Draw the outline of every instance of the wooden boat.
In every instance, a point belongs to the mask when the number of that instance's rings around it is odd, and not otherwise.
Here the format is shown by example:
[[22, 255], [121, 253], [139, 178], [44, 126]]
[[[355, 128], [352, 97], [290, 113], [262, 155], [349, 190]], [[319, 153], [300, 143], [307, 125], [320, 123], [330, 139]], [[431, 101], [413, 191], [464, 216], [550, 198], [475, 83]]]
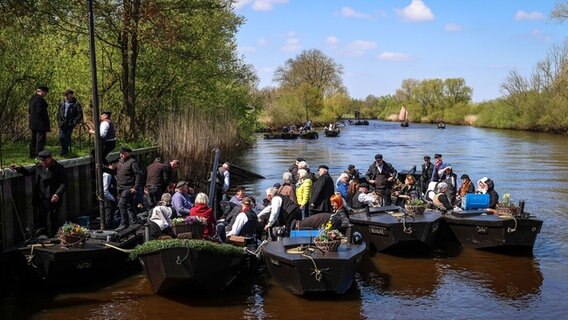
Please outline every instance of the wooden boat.
[[96, 281], [96, 275], [113, 275], [121, 272], [137, 270], [136, 264], [132, 264], [128, 257], [128, 253], [120, 250], [131, 249], [143, 241], [143, 225], [135, 224], [120, 232], [110, 231], [91, 231], [91, 237], [86, 239], [83, 247], [68, 247], [59, 243], [57, 239], [48, 239], [40, 243], [30, 244], [11, 249], [4, 253], [6, 260], [10, 266], [13, 279], [27, 281], [44, 280], [51, 283], [80, 284], [91, 280]]
[[331, 129], [325, 128], [325, 129], [324, 133], [326, 137], [335, 137], [339, 136], [340, 132], [340, 130], [339, 128]]
[[319, 132], [310, 130], [311, 131], [306, 131], [301, 133], [299, 137], [302, 139], [318, 139], [319, 137], [318, 133]]
[[407, 127], [409, 126], [408, 117], [408, 112], [407, 110], [403, 105], [400, 110], [399, 117], [399, 121], [401, 121], [400, 125], [402, 126], [400, 127]]
[[300, 135], [299, 133], [287, 132], [283, 132], [279, 133], [265, 133], [264, 135], [264, 139], [279, 139], [292, 140], [297, 139]]
[[439, 229], [441, 215], [438, 211], [426, 210], [423, 214], [409, 215], [403, 208], [396, 206], [388, 206], [384, 207], [370, 208], [354, 210], [352, 215], [348, 217], [353, 226], [353, 231], [358, 231], [363, 235], [363, 239], [369, 243], [369, 247], [377, 251], [395, 250], [403, 247], [406, 249], [414, 249], [419, 251], [432, 249]]
[[517, 250], [532, 251], [536, 238], [542, 227], [543, 221], [534, 218], [527, 213], [516, 217], [512, 216], [500, 216], [491, 214], [487, 214], [486, 210], [471, 210], [467, 211], [454, 212], [443, 217], [444, 221], [460, 244], [464, 247], [480, 249]]
[[358, 120], [349, 120], [349, 124], [352, 125], [369, 125], [369, 122], [366, 120], [362, 120], [356, 119]]
[[[189, 294], [217, 294], [230, 285], [245, 268], [247, 255], [245, 255], [243, 248], [238, 248], [229, 244], [219, 244], [204, 240], [188, 240], [172, 239], [170, 240], [159, 240], [149, 241], [136, 249], [133, 253], [137, 253], [132, 257], [138, 258], [155, 293], [160, 294], [174, 293], [175, 292]], [[150, 248], [149, 252], [145, 248]]]
[[311, 238], [303, 237], [284, 238], [280, 241], [269, 242], [262, 248], [267, 266], [272, 278], [287, 290], [296, 295], [323, 293], [343, 294], [351, 287], [356, 269], [362, 258], [366, 247], [365, 243], [359, 244], [341, 243], [337, 252], [323, 252], [314, 246]]

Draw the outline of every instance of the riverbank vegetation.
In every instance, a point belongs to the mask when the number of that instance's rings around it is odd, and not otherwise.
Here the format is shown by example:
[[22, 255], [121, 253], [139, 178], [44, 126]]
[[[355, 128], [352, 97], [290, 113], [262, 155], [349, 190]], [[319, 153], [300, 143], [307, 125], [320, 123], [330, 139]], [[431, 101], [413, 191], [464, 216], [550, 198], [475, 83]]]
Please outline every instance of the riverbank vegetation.
[[[209, 150], [216, 145], [206, 145], [220, 140], [232, 147], [224, 150], [224, 158], [230, 158], [231, 151], [251, 141], [251, 132], [256, 129], [257, 110], [260, 106], [255, 90], [257, 80], [252, 67], [245, 64], [237, 52], [235, 36], [244, 19], [235, 13], [230, 0], [168, 0], [164, 1], [94, 1], [94, 9], [100, 109], [112, 111], [118, 137], [127, 142], [145, 140], [154, 142], [165, 139], [159, 134], [171, 119], [186, 120], [183, 134], [197, 137], [203, 128], [209, 125], [218, 129], [207, 130], [208, 139], [188, 139], [180, 133], [169, 138], [185, 146], [179, 149], [167, 148], [167, 157], [182, 159], [182, 169], [199, 158], [195, 158], [203, 147]], [[56, 139], [58, 134], [55, 118], [58, 102], [62, 101], [64, 89], [71, 88], [82, 105], [87, 123], [92, 123], [92, 99], [86, 1], [53, 0], [49, 1], [5, 1], [0, 6], [0, 130], [4, 143], [17, 143], [28, 140], [27, 118], [28, 102], [37, 85], [47, 85], [50, 89], [47, 98], [52, 128], [48, 135], [50, 139]], [[236, 128], [229, 133], [223, 129], [228, 127]], [[208, 123], [192, 123], [187, 121], [204, 121]]]

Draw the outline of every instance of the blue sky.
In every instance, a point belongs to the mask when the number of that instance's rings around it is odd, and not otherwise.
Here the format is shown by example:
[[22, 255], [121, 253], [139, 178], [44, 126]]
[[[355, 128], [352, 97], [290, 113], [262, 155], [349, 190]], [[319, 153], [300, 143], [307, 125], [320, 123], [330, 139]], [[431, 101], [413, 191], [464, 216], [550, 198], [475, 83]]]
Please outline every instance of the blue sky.
[[510, 71], [516, 71], [525, 76], [529, 75], [539, 61], [543, 60], [552, 46], [561, 44], [568, 35], [568, 22], [562, 24], [550, 19], [550, 13], [558, 0], [336, 0], [239, 0], [235, 5], [236, 12], [247, 19], [237, 35], [239, 50], [246, 62], [254, 66], [260, 79], [259, 87], [276, 86], [272, 81], [274, 70], [288, 59], [296, 57], [302, 50], [319, 49], [344, 67], [343, 82], [353, 98], [364, 98], [370, 94], [377, 96], [393, 94], [404, 79], [464, 78], [467, 85], [473, 88], [473, 102], [495, 99], [502, 96], [500, 87]]

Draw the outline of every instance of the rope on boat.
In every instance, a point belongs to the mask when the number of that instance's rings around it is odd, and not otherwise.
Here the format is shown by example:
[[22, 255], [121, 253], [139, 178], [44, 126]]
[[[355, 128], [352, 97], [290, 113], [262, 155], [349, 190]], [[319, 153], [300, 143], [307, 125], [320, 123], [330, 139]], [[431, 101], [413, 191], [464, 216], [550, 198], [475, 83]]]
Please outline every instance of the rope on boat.
[[499, 218], [508, 219], [512, 219], [514, 222], [514, 227], [509, 227], [507, 228], [507, 232], [510, 233], [516, 232], [518, 225], [517, 219], [511, 214], [506, 214], [508, 215], [498, 215]]
[[103, 243], [103, 245], [117, 250], [125, 253], [130, 253], [134, 250], [132, 249], [125, 249], [112, 245], [108, 243]]
[[263, 246], [267, 244], [265, 243], [268, 243], [268, 240], [263, 240], [260, 245], [259, 245], [255, 251], [252, 251], [245, 247], [245, 252], [254, 255], [258, 260], [260, 257], [261, 251]]
[[316, 263], [314, 259], [310, 256], [312, 255], [305, 253], [308, 252], [312, 252], [306, 249], [302, 254], [302, 256], [310, 259], [314, 266], [312, 274], [313, 274], [316, 280], [316, 281], [320, 282], [323, 276], [323, 272], [324, 272], [330, 269], [329, 268], [321, 269], [318, 268]]
[[398, 220], [402, 222], [403, 226], [403, 232], [408, 234], [412, 234], [413, 232], [412, 228], [411, 226], [407, 227], [405, 222], [407, 217], [413, 217], [415, 216], [406, 213], [402, 213], [399, 212], [395, 213], [390, 213], [391, 216], [398, 219]]
[[186, 254], [183, 259], [180, 259], [180, 256], [177, 256], [176, 260], [176, 264], [179, 265], [180, 265], [188, 258], [190, 251], [189, 247], [187, 248], [186, 249]]

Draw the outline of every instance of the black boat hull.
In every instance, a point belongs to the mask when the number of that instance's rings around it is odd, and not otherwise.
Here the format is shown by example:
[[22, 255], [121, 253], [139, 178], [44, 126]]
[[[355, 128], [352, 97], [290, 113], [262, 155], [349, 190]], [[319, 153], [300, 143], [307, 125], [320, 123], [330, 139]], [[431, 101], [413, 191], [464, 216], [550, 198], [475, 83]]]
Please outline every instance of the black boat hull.
[[340, 131], [339, 129], [335, 130], [328, 130], [327, 128], [324, 132], [325, 136], [328, 137], [338, 137], [340, 133]]
[[479, 249], [497, 249], [514, 248], [532, 250], [538, 233], [539, 234], [544, 221], [532, 218], [504, 218], [489, 214], [485, 215], [461, 216], [449, 215], [444, 216], [445, 223], [459, 242], [464, 247]]
[[364, 211], [350, 215], [349, 219], [353, 226], [353, 231], [359, 232], [363, 235], [363, 239], [369, 243], [369, 247], [374, 250], [380, 252], [390, 250], [395, 250], [401, 247], [422, 250], [432, 250], [439, 230], [441, 215], [438, 211], [426, 210], [423, 214], [419, 214], [413, 217], [398, 217], [390, 215], [388, 212], [400, 213], [403, 210], [399, 207], [391, 206], [379, 208], [386, 211], [371, 212], [368, 214]]
[[139, 259], [142, 265], [154, 292], [158, 294], [176, 293], [195, 294], [212, 294], [219, 293], [232, 283], [242, 271], [245, 263], [245, 255], [223, 255], [211, 253], [189, 248], [168, 248], [140, 256]]
[[[351, 287], [357, 267], [362, 258], [366, 248], [365, 244], [341, 244], [337, 252], [328, 252], [324, 254], [316, 249], [311, 255], [311, 259], [300, 254], [290, 254], [286, 250], [311, 243], [311, 238], [284, 238], [283, 241], [270, 242], [263, 248], [263, 252], [267, 266], [272, 278], [284, 288], [296, 295], [331, 293], [336, 294], [343, 294]], [[317, 270], [321, 271], [321, 278], [317, 280]]]

